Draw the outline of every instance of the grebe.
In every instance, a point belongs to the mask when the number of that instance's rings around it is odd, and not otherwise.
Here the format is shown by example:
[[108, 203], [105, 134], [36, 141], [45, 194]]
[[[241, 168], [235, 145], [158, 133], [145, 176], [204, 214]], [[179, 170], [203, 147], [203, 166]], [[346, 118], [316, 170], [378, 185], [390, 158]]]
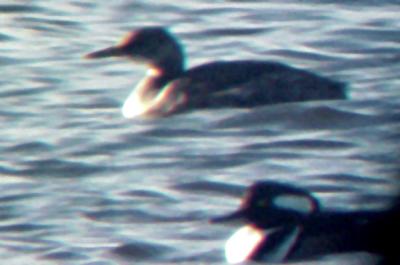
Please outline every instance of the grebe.
[[247, 225], [238, 230], [227, 242], [225, 248], [225, 254], [228, 262], [234, 264], [249, 261], [266, 261], [271, 262], [304, 261], [314, 259], [323, 255], [348, 252], [368, 252], [382, 257], [380, 265], [395, 265], [400, 264], [400, 254], [396, 245], [392, 242], [400, 237], [400, 229], [398, 225], [400, 221], [400, 200], [395, 201], [394, 207], [379, 211], [368, 210], [352, 212], [334, 211], [321, 211], [318, 201], [308, 191], [292, 186], [269, 181], [261, 181], [254, 184], [249, 188], [238, 210], [230, 214], [214, 218], [209, 221], [216, 223], [239, 219], [243, 220]]
[[128, 34], [118, 45], [87, 54], [85, 57], [90, 59], [117, 56], [126, 56], [138, 62], [143, 62], [149, 66], [148, 74], [137, 86], [129, 96], [122, 107], [123, 117], [130, 118], [138, 116], [165, 116], [175, 113], [193, 109], [230, 107], [247, 108], [268, 104], [299, 101], [345, 99], [345, 93], [343, 84], [315, 74], [308, 71], [294, 68], [277, 62], [257, 61], [223, 61], [207, 63], [187, 70], [184, 67], [184, 56], [181, 46], [175, 37], [166, 29], [162, 27], [145, 27]]

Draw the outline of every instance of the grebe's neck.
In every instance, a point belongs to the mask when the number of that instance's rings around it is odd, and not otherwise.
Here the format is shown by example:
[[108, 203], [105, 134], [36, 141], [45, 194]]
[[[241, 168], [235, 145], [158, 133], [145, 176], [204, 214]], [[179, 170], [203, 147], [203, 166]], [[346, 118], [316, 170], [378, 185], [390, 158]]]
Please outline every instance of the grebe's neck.
[[164, 80], [172, 80], [180, 75], [184, 72], [185, 62], [185, 57], [184, 52], [182, 48], [178, 42], [174, 40], [171, 40], [159, 47], [158, 46], [157, 52], [154, 57], [149, 60], [148, 62], [154, 73], [154, 69], [156, 73], [155, 76]]
[[168, 97], [171, 93], [168, 84], [176, 78], [182, 73], [182, 70], [178, 68], [168, 68], [152, 67], [147, 70], [146, 75], [139, 83], [131, 93], [125, 102], [122, 108], [122, 113], [125, 118], [131, 118], [143, 115], [147, 113], [153, 109], [163, 100]]
[[165, 80], [171, 80], [181, 75], [184, 71], [184, 67], [185, 61], [183, 53], [179, 46], [175, 43], [169, 47], [165, 47], [159, 55], [157, 59], [150, 62], [150, 67], [151, 75], [160, 79]]
[[150, 65], [149, 69], [147, 70], [146, 75], [137, 86], [134, 91], [138, 93], [143, 100], [149, 100], [157, 96], [157, 95], [167, 84], [180, 76], [183, 72], [183, 68], [181, 63], [177, 62], [172, 63], [171, 63], [160, 65], [161, 64], [155, 65]]

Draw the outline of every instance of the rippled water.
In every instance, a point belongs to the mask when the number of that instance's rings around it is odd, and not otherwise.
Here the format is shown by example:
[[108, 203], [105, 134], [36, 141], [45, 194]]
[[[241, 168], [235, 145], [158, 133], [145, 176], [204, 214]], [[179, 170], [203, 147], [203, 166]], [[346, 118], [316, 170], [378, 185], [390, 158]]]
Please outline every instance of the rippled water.
[[[314, 191], [326, 209], [339, 208], [349, 211], [362, 208], [379, 208], [390, 200], [398, 187], [395, 177], [398, 172], [400, 115], [399, 79], [400, 65], [400, 9], [398, 1], [234, 1], [109, 1], [96, 4], [92, 1], [20, 1], [10, 4], [0, 3], [1, 130], [0, 150], [0, 259], [8, 264], [93, 264], [97, 265], [151, 263], [224, 264], [223, 245], [226, 238], [236, 228], [209, 224], [207, 218], [235, 208], [244, 189], [255, 180], [267, 179], [293, 183]], [[116, 42], [125, 33], [133, 28], [154, 24], [168, 26], [180, 37], [188, 55], [188, 66], [219, 59], [271, 59], [308, 69], [348, 83], [349, 101], [339, 101], [283, 104], [248, 110], [231, 109], [207, 111], [196, 111], [159, 120], [125, 120], [120, 113], [121, 103], [144, 73], [144, 68], [123, 60], [85, 61], [81, 55]], [[348, 257], [333, 257], [321, 264], [343, 264], [352, 260]]]

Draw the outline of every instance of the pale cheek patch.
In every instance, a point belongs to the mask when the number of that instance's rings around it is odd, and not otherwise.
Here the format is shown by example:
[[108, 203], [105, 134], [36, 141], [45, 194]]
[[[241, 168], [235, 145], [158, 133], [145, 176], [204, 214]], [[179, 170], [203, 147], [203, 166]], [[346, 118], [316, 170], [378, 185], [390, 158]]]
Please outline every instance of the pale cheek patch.
[[278, 207], [278, 208], [290, 210], [298, 212], [305, 215], [309, 214], [315, 210], [315, 206], [312, 201], [308, 197], [304, 196], [288, 195], [277, 196], [273, 201], [274, 205]]
[[118, 44], [117, 46], [119, 47], [123, 47], [134, 41], [134, 37], [135, 38], [137, 34], [136, 32], [132, 32], [127, 34], [126, 34]]
[[241, 228], [230, 237], [227, 241], [225, 247], [225, 254], [227, 262], [231, 264], [235, 264], [243, 262], [249, 259], [251, 255], [256, 248], [261, 242], [265, 236], [265, 232], [250, 225], [248, 225]]

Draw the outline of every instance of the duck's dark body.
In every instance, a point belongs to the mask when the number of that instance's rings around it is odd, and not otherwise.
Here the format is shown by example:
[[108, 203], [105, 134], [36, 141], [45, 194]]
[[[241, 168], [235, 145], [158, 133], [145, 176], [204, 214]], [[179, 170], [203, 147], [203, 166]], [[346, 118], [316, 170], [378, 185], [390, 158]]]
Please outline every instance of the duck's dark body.
[[[205, 64], [186, 70], [184, 68], [184, 54], [179, 42], [166, 29], [159, 27], [149, 27], [132, 32], [118, 45], [88, 54], [86, 58], [99, 58], [113, 56], [127, 56], [134, 60], [148, 64], [153, 74], [146, 77], [132, 93], [124, 104], [123, 111], [124, 116], [131, 117], [140, 115], [163, 116], [189, 109], [208, 108], [223, 108], [230, 107], [247, 108], [276, 103], [316, 100], [346, 99], [344, 84], [329, 79], [307, 71], [294, 68], [277, 62], [261, 61], [224, 61]], [[139, 104], [141, 109], [135, 109]]]
[[287, 259], [290, 260], [302, 260], [334, 253], [363, 252], [367, 252], [379, 255], [382, 259], [378, 265], [393, 265], [400, 264], [400, 254], [396, 240], [400, 237], [400, 217], [399, 206], [384, 211], [346, 212], [322, 213], [303, 224], [303, 231]]
[[[299, 236], [288, 254], [285, 258], [286, 261], [301, 261], [305, 260], [316, 259], [324, 255], [332, 254], [356, 252], [368, 252], [383, 255], [383, 249], [376, 248], [379, 244], [383, 245], [382, 241], [376, 245], [376, 239], [372, 232], [378, 229], [383, 230], [384, 228], [378, 221], [383, 213], [377, 212], [350, 213], [348, 212], [334, 212], [332, 213], [322, 212], [296, 225], [288, 225], [282, 224], [285, 228], [269, 238], [261, 245], [259, 251], [255, 252], [253, 259], [259, 261], [263, 260], [265, 254], [272, 250], [275, 245], [279, 245], [281, 240], [297, 226], [301, 226], [301, 232]], [[275, 242], [270, 240], [275, 238]]]

